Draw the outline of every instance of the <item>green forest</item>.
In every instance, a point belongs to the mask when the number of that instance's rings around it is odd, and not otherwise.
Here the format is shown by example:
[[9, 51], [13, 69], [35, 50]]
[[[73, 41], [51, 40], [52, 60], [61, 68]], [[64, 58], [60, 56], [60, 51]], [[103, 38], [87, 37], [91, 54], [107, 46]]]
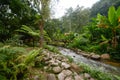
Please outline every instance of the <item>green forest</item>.
[[[60, 0], [0, 0], [0, 80], [120, 80], [120, 0], [100, 0], [94, 4], [91, 8], [85, 8], [78, 5], [75, 9], [71, 7], [67, 9], [65, 15], [60, 18], [56, 18], [52, 17], [54, 12], [51, 6], [54, 6], [54, 4], [59, 3]], [[64, 48], [68, 50], [74, 51], [75, 53], [84, 57], [89, 61], [89, 59], [95, 61], [101, 62], [105, 64], [110, 65], [117, 67], [118, 71], [113, 73], [102, 71], [97, 68], [93, 68], [85, 63], [75, 63], [74, 59], [77, 56], [70, 57], [69, 54], [65, 55], [61, 52], [61, 48]]]

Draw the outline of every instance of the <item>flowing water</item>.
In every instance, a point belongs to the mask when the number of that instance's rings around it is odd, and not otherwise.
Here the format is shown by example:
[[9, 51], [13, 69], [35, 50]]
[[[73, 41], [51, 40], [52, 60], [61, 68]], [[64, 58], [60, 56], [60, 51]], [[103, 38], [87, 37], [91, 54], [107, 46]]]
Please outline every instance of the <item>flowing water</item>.
[[69, 49], [63, 48], [60, 47], [59, 49], [62, 54], [65, 55], [72, 57], [75, 62], [78, 63], [83, 63], [88, 65], [99, 70], [104, 71], [102, 72], [107, 72], [118, 75], [120, 76], [120, 67], [113, 66], [108, 64], [102, 63], [104, 62], [97, 61], [90, 59], [87, 58], [82, 56], [83, 55], [79, 55], [74, 52], [73, 51]]

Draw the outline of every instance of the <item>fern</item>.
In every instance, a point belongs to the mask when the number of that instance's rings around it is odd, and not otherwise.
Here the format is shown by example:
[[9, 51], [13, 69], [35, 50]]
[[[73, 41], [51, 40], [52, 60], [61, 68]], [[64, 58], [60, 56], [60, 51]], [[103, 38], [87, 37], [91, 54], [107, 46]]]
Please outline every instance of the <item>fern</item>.
[[33, 37], [40, 37], [40, 33], [36, 31], [34, 31], [29, 27], [25, 25], [22, 25], [21, 29], [15, 31], [27, 34]]
[[35, 60], [35, 58], [41, 51], [42, 53], [42, 49], [38, 49], [40, 50], [34, 50], [29, 53], [26, 58], [24, 62], [24, 64], [28, 65]]

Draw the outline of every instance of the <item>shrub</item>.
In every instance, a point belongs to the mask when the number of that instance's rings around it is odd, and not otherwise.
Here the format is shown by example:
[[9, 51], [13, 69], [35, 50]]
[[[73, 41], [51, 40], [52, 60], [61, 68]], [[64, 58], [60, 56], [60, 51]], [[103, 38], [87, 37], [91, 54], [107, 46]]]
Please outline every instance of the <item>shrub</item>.
[[16, 66], [18, 63], [17, 64], [16, 60], [19, 55], [20, 57], [22, 52], [21, 51], [17, 51], [19, 50], [15, 48], [11, 48], [10, 46], [5, 46], [1, 48], [0, 49], [0, 70], [1, 74], [0, 72], [1, 77], [5, 77], [7, 79], [16, 79], [16, 78], [18, 71], [16, 68]]
[[[26, 75], [30, 74], [30, 68], [36, 65], [32, 65], [35, 64], [36, 60], [37, 55], [38, 56], [42, 56], [38, 54], [42, 51], [41, 49], [37, 50], [34, 50], [27, 54], [28, 55], [22, 54], [26, 52], [25, 51], [23, 48], [17, 47], [3, 46], [5, 47], [0, 48], [0, 79], [5, 80], [9, 80], [7, 79], [12, 80], [22, 80], [22, 77], [23, 79]], [[39, 59], [40, 61], [40, 58]]]
[[80, 66], [84, 69], [84, 73], [88, 73], [94, 78], [96, 79], [94, 80], [118, 80], [120, 79], [116, 79], [119, 78], [117, 75], [115, 76], [109, 73], [103, 72], [99, 70], [96, 68], [91, 67], [85, 64], [81, 63]]
[[23, 36], [21, 35], [14, 35], [14, 36], [10, 38], [3, 42], [7, 45], [18, 46], [23, 46], [23, 41], [19, 39]]
[[89, 42], [90, 41], [86, 38], [82, 36], [78, 36], [75, 38], [74, 39], [71, 44], [70, 42], [68, 46], [71, 47], [77, 48], [81, 48], [81, 46], [86, 46]]

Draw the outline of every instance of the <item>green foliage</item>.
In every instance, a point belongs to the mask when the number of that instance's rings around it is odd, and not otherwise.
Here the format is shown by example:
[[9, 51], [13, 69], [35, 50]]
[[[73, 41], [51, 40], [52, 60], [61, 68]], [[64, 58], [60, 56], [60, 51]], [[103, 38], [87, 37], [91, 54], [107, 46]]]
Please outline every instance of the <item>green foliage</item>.
[[[49, 20], [45, 22], [45, 27], [44, 28], [47, 33], [51, 39], [54, 39], [55, 34], [57, 34], [58, 30], [63, 30], [61, 28], [61, 21], [58, 19], [52, 19], [50, 20]], [[61, 32], [62, 32], [63, 31], [61, 31]]]
[[1, 5], [0, 10], [0, 17], [1, 15], [0, 20], [0, 41], [4, 41], [12, 37], [13, 34], [15, 34], [15, 30], [20, 29], [21, 25], [34, 25], [34, 21], [35, 17], [34, 15], [36, 14], [35, 10], [32, 10], [34, 9], [30, 7], [29, 2], [28, 0], [11, 0], [9, 1], [5, 0], [1, 0], [0, 3], [0, 7]]
[[40, 33], [36, 31], [34, 31], [29, 27], [25, 25], [21, 25], [23, 26], [18, 30], [16, 30], [16, 31], [27, 34], [33, 37], [40, 37]]
[[119, 80], [120, 80], [120, 76], [116, 76], [115, 74], [116, 79]]
[[[120, 14], [118, 14], [120, 12], [118, 11], [119, 10], [119, 8], [116, 11], [114, 6], [112, 6], [109, 8], [109, 11], [108, 11], [108, 18], [105, 19], [108, 19], [109, 22], [107, 23], [105, 21], [101, 22], [102, 21], [102, 19], [99, 20], [98, 27], [101, 27], [102, 26], [104, 29], [106, 26], [109, 26], [107, 28], [111, 29], [111, 33], [112, 33], [112, 35], [111, 38], [110, 38], [111, 42], [113, 42], [112, 45], [113, 48], [116, 48], [117, 45], [118, 45], [118, 42], [116, 36], [117, 36], [117, 32], [116, 31], [117, 29], [120, 29], [118, 28], [119, 27], [119, 16], [120, 16]], [[102, 15], [101, 17], [103, 17]], [[117, 12], [118, 12], [118, 13]]]
[[25, 46], [23, 43], [23, 41], [19, 39], [23, 36], [21, 35], [19, 35], [15, 34], [14, 36], [10, 38], [5, 41], [4, 40], [4, 44], [8, 45], [17, 46]]
[[120, 60], [119, 50], [118, 50], [120, 45], [119, 41], [120, 41], [119, 37], [120, 35], [119, 30], [120, 32], [119, 27], [119, 19], [120, 15], [119, 12], [120, 8], [119, 7], [116, 11], [115, 7], [111, 6], [109, 9], [108, 13], [108, 17], [102, 15], [98, 13], [97, 18], [93, 18], [92, 22], [86, 27], [85, 28], [84, 30], [83, 28], [83, 33], [78, 36], [77, 36], [72, 40], [69, 43], [68, 47], [77, 48], [79, 48], [83, 50], [97, 53], [101, 54], [105, 53], [109, 53], [112, 57], [113, 58], [118, 60], [119, 58]]
[[86, 38], [91, 42], [86, 44], [88, 45], [79, 47], [80, 48], [87, 51], [96, 52], [101, 54], [104, 53], [108, 53], [112, 55], [110, 56], [114, 56], [114, 59], [116, 56], [116, 59], [120, 59], [119, 56], [118, 52], [119, 52], [118, 48], [120, 43], [119, 42], [119, 38], [116, 37], [120, 35], [119, 32], [119, 17], [118, 17], [120, 14], [118, 16], [119, 11], [119, 7], [116, 11], [115, 9], [112, 5], [109, 9], [108, 13], [108, 17], [104, 16], [100, 14], [97, 15], [97, 18], [93, 19], [92, 23], [89, 24], [87, 28], [88, 28], [88, 33], [86, 33], [90, 35], [90, 37]]
[[49, 45], [44, 45], [44, 48], [47, 49], [52, 52], [56, 53], [60, 53], [58, 49], [56, 47]]
[[46, 43], [51, 43], [52, 41], [50, 37], [49, 38], [49, 34], [47, 34], [47, 33], [44, 29], [43, 35], [44, 33], [44, 39]]
[[116, 14], [117, 16], [115, 17], [119, 18], [120, 16], [120, 7], [118, 7]]
[[67, 46], [77, 48], [82, 48], [84, 46], [88, 46], [86, 45], [90, 42], [89, 41], [84, 35], [85, 34], [78, 36], [73, 39], [72, 43], [68, 43], [70, 44]]
[[101, 15], [107, 16], [108, 10], [110, 6], [115, 6], [115, 8], [118, 8], [120, 5], [120, 0], [114, 0], [116, 1], [112, 0], [101, 0], [97, 2], [92, 6], [91, 11], [91, 17], [96, 17], [98, 13], [103, 14]]
[[71, 42], [77, 35], [77, 33], [69, 32], [70, 33], [65, 33], [64, 36], [64, 40], [68, 42]]
[[73, 62], [73, 58], [69, 56], [65, 56], [67, 57], [69, 62], [72, 63]]
[[27, 55], [25, 61], [24, 59], [24, 64], [27, 65], [29, 65], [32, 61], [33, 63], [35, 59], [42, 51], [42, 49], [38, 49], [40, 50], [34, 50], [32, 51]]
[[77, 6], [75, 9], [71, 8], [68, 9], [66, 13], [62, 18], [61, 20], [62, 24], [62, 31], [66, 32], [70, 32], [71, 31], [75, 33], [79, 33], [83, 31], [82, 30], [83, 26], [85, 26], [89, 23], [90, 17], [89, 19], [90, 13], [90, 9], [89, 8], [85, 8]]
[[115, 6], [114, 8], [113, 6], [109, 8], [108, 15], [109, 23], [110, 21], [111, 25], [116, 26], [117, 21], [116, 16]]
[[[20, 47], [15, 47], [5, 46], [1, 48], [0, 49], [0, 73], [1, 71], [0, 75], [0, 79], [6, 80], [10, 79], [8, 80], [18, 80], [24, 78], [30, 73], [29, 69], [34, 66], [36, 65], [32, 65], [37, 61], [36, 58], [40, 60], [41, 58], [42, 60], [42, 55], [39, 54], [43, 51], [40, 49], [31, 51], [31, 52], [26, 55], [26, 53], [25, 55], [26, 51], [25, 49]], [[39, 59], [38, 57], [39, 55]]]
[[0, 47], [3, 47], [4, 45], [1, 41], [0, 43]]
[[14, 47], [12, 48], [9, 46], [5, 46], [1, 48], [0, 49], [0, 73], [1, 71], [0, 75], [8, 79], [16, 79], [17, 75], [19, 72], [18, 70], [20, 69], [16, 68], [16, 65], [19, 63], [16, 63], [16, 59], [20, 56], [21, 56], [23, 52], [26, 52], [21, 48], [17, 48], [19, 47], [15, 48]]

